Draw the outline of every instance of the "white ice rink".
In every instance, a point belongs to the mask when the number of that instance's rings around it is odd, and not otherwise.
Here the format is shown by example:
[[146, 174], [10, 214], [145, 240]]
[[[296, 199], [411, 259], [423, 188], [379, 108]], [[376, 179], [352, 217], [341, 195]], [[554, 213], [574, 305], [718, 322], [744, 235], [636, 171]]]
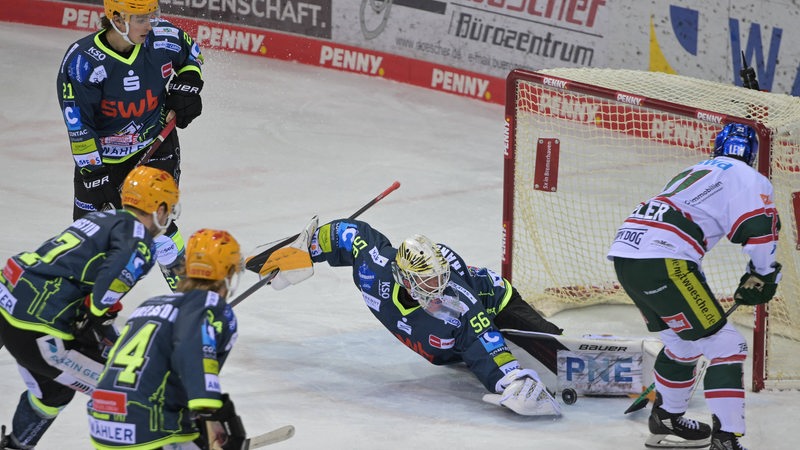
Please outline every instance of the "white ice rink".
[[[500, 268], [503, 131], [502, 107], [373, 78], [249, 56], [205, 51], [204, 113], [180, 134], [183, 158], [181, 227], [185, 237], [201, 226], [229, 229], [246, 250], [297, 233], [314, 213], [322, 222], [349, 215], [396, 180], [403, 186], [362, 216], [396, 242], [417, 231], [454, 247], [471, 264]], [[574, 406], [563, 406], [563, 418], [526, 418], [482, 402], [483, 387], [466, 369], [434, 367], [402, 345], [373, 318], [353, 285], [349, 269], [317, 265], [314, 278], [280, 292], [265, 287], [237, 307], [241, 337], [222, 373], [223, 388], [230, 392], [249, 432], [255, 434], [286, 424], [296, 425], [296, 437], [273, 447], [288, 449], [587, 449], [610, 450], [641, 449], [648, 434], [645, 411], [623, 416], [630, 399], [581, 398]], [[71, 223], [72, 161], [56, 95], [55, 77], [66, 47], [85, 33], [0, 22], [0, 141], [3, 154], [0, 163], [0, 261], [19, 251], [30, 250]], [[793, 427], [800, 419], [799, 393], [747, 393], [748, 433], [743, 442], [752, 450], [797, 449]], [[628, 336], [647, 335], [634, 307], [606, 306], [557, 314], [551, 319], [573, 335], [602, 332]], [[40, 443], [39, 450], [89, 449], [84, 397], [79, 395], [62, 413]], [[0, 349], [0, 422], [9, 425], [23, 384], [8, 353]], [[124, 316], [145, 298], [168, 291], [156, 269], [126, 297]], [[690, 416], [711, 420], [700, 393], [691, 402]], [[250, 272], [243, 277], [239, 292], [258, 279]]]

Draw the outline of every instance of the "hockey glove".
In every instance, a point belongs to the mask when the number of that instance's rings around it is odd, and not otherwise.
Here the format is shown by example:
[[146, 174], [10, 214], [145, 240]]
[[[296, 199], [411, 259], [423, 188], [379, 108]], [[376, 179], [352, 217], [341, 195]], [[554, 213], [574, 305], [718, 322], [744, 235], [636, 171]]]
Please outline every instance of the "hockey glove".
[[508, 408], [520, 415], [531, 416], [538, 416], [561, 415], [560, 407], [541, 381], [535, 371], [528, 369], [515, 369], [504, 376], [498, 383], [497, 389], [500, 394], [484, 394], [483, 401]]
[[165, 109], [174, 111], [176, 115], [176, 126], [181, 129], [185, 128], [197, 117], [202, 113], [202, 101], [200, 94], [204, 83], [200, 77], [198, 72], [190, 70], [182, 73], [174, 78], [168, 85], [168, 94], [166, 100]]
[[741, 277], [739, 285], [734, 295], [734, 300], [738, 303], [746, 305], [757, 305], [766, 303], [773, 298], [776, 292], [778, 283], [781, 278], [781, 264], [775, 262], [773, 266], [775, 270], [769, 274], [765, 275], [761, 275], [756, 272], [751, 261], [748, 265], [747, 272]]
[[80, 171], [83, 185], [93, 204], [97, 207], [107, 204], [114, 204], [118, 194], [116, 188], [111, 181], [111, 171], [109, 167], [105, 165], [98, 165], [91, 169], [88, 167], [81, 168]]
[[745, 57], [744, 51], [742, 51], [742, 68], [740, 71], [740, 76], [742, 80], [744, 88], [755, 90], [760, 90], [755, 71], [753, 67], [748, 67]]
[[285, 247], [279, 249], [272, 253], [259, 272], [260, 276], [266, 276], [276, 269], [280, 270], [270, 283], [275, 290], [281, 290], [290, 285], [297, 284], [311, 277], [314, 273], [313, 264], [309, 252], [309, 243], [318, 225], [318, 217], [314, 216], [300, 233], [295, 241]]
[[227, 393], [222, 394], [223, 405], [218, 409], [210, 413], [205, 413], [201, 412], [197, 413], [195, 421], [201, 435], [195, 442], [201, 449], [218, 450], [240, 450], [246, 439], [246, 433], [241, 418], [236, 413], [234, 405]]
[[114, 324], [114, 322], [118, 314], [122, 309], [122, 304], [118, 302], [110, 308], [101, 316], [97, 316], [91, 313], [90, 304], [91, 300], [91, 296], [86, 296], [84, 303], [84, 312], [76, 321], [74, 327], [73, 335], [80, 351], [96, 360], [104, 361], [107, 357], [107, 353], [117, 340], [119, 333]]

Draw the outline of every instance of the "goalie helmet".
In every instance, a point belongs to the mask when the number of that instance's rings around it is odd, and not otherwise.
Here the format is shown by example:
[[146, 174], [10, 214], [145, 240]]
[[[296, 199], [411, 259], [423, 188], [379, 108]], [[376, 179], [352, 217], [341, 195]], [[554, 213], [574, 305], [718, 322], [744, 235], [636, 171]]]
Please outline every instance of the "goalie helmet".
[[[172, 221], [178, 217], [180, 212], [179, 197], [179, 189], [173, 177], [165, 171], [150, 166], [139, 166], [132, 170], [126, 177], [121, 187], [121, 202], [123, 206], [128, 206], [153, 215], [155, 223], [163, 233]], [[164, 203], [169, 214], [165, 224], [158, 223], [157, 215], [158, 207]]]
[[716, 135], [713, 157], [724, 156], [731, 157], [742, 161], [752, 166], [758, 151], [758, 140], [757, 135], [754, 129], [747, 125], [735, 123], [729, 123]]
[[402, 242], [398, 249], [392, 268], [395, 281], [405, 287], [413, 298], [418, 301], [423, 308], [430, 304], [433, 300], [441, 297], [447, 285], [450, 275], [450, 267], [437, 246], [427, 237], [420, 235], [415, 235]]
[[159, 14], [159, 4], [158, 0], [104, 0], [104, 11], [107, 18], [112, 19], [115, 13], [119, 14], [127, 22], [131, 15], [138, 15]]
[[201, 229], [194, 233], [187, 242], [185, 252], [185, 269], [187, 277], [206, 280], [217, 281], [225, 280], [241, 271], [244, 266], [239, 244], [228, 231], [208, 229]]

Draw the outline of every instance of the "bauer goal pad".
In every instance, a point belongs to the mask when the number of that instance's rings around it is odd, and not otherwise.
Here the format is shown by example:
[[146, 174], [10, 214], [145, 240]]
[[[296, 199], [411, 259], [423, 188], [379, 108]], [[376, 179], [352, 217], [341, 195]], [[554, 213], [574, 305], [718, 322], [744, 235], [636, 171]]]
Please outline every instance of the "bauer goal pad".
[[[605, 258], [616, 230], [637, 204], [656, 194], [673, 175], [711, 155], [715, 135], [726, 123], [739, 122], [752, 126], [759, 134], [758, 170], [773, 181], [776, 205], [782, 222], [777, 259], [783, 266], [783, 277], [776, 296], [767, 306], [737, 308], [733, 321], [753, 329], [753, 390], [800, 387], [800, 359], [793, 357], [800, 348], [800, 244], [798, 240], [798, 214], [800, 210], [800, 99], [671, 74], [628, 70], [579, 68], [538, 71], [513, 70], [507, 78], [506, 121], [506, 147], [504, 158], [503, 247], [502, 272], [528, 300], [548, 316], [565, 309], [604, 303], [631, 303], [616, 281], [613, 264]], [[710, 286], [725, 307], [731, 307], [733, 293], [748, 262], [740, 247], [723, 240], [704, 258], [703, 267]]]

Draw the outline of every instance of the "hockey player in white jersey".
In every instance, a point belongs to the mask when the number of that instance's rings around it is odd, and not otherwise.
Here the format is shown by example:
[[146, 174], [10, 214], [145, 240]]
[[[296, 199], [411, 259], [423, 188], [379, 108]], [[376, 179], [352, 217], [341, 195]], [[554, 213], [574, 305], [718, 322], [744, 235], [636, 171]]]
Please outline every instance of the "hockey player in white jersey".
[[[665, 347], [655, 360], [654, 373], [657, 396], [648, 422], [652, 435], [645, 446], [655, 447], [705, 448], [710, 444], [712, 450], [745, 450], [739, 439], [745, 432], [745, 391], [743, 383], [743, 363], [747, 356], [746, 340], [726, 319], [723, 309], [706, 282], [701, 266], [703, 258], [723, 237], [740, 246], [750, 259], [734, 296], [736, 303], [751, 305], [766, 303], [774, 296], [780, 277], [780, 265], [775, 259], [780, 221], [773, 200], [773, 188], [769, 180], [752, 167], [758, 151], [757, 135], [749, 125], [730, 123], [716, 136], [713, 157], [688, 168], [671, 179], [661, 193], [639, 205], [618, 230], [608, 254], [613, 261], [619, 282], [641, 312], [650, 331], [659, 333]], [[703, 379], [706, 402], [712, 413], [713, 426], [683, 417], [689, 402], [692, 385], [696, 382], [694, 368], [701, 355], [711, 361]]]

